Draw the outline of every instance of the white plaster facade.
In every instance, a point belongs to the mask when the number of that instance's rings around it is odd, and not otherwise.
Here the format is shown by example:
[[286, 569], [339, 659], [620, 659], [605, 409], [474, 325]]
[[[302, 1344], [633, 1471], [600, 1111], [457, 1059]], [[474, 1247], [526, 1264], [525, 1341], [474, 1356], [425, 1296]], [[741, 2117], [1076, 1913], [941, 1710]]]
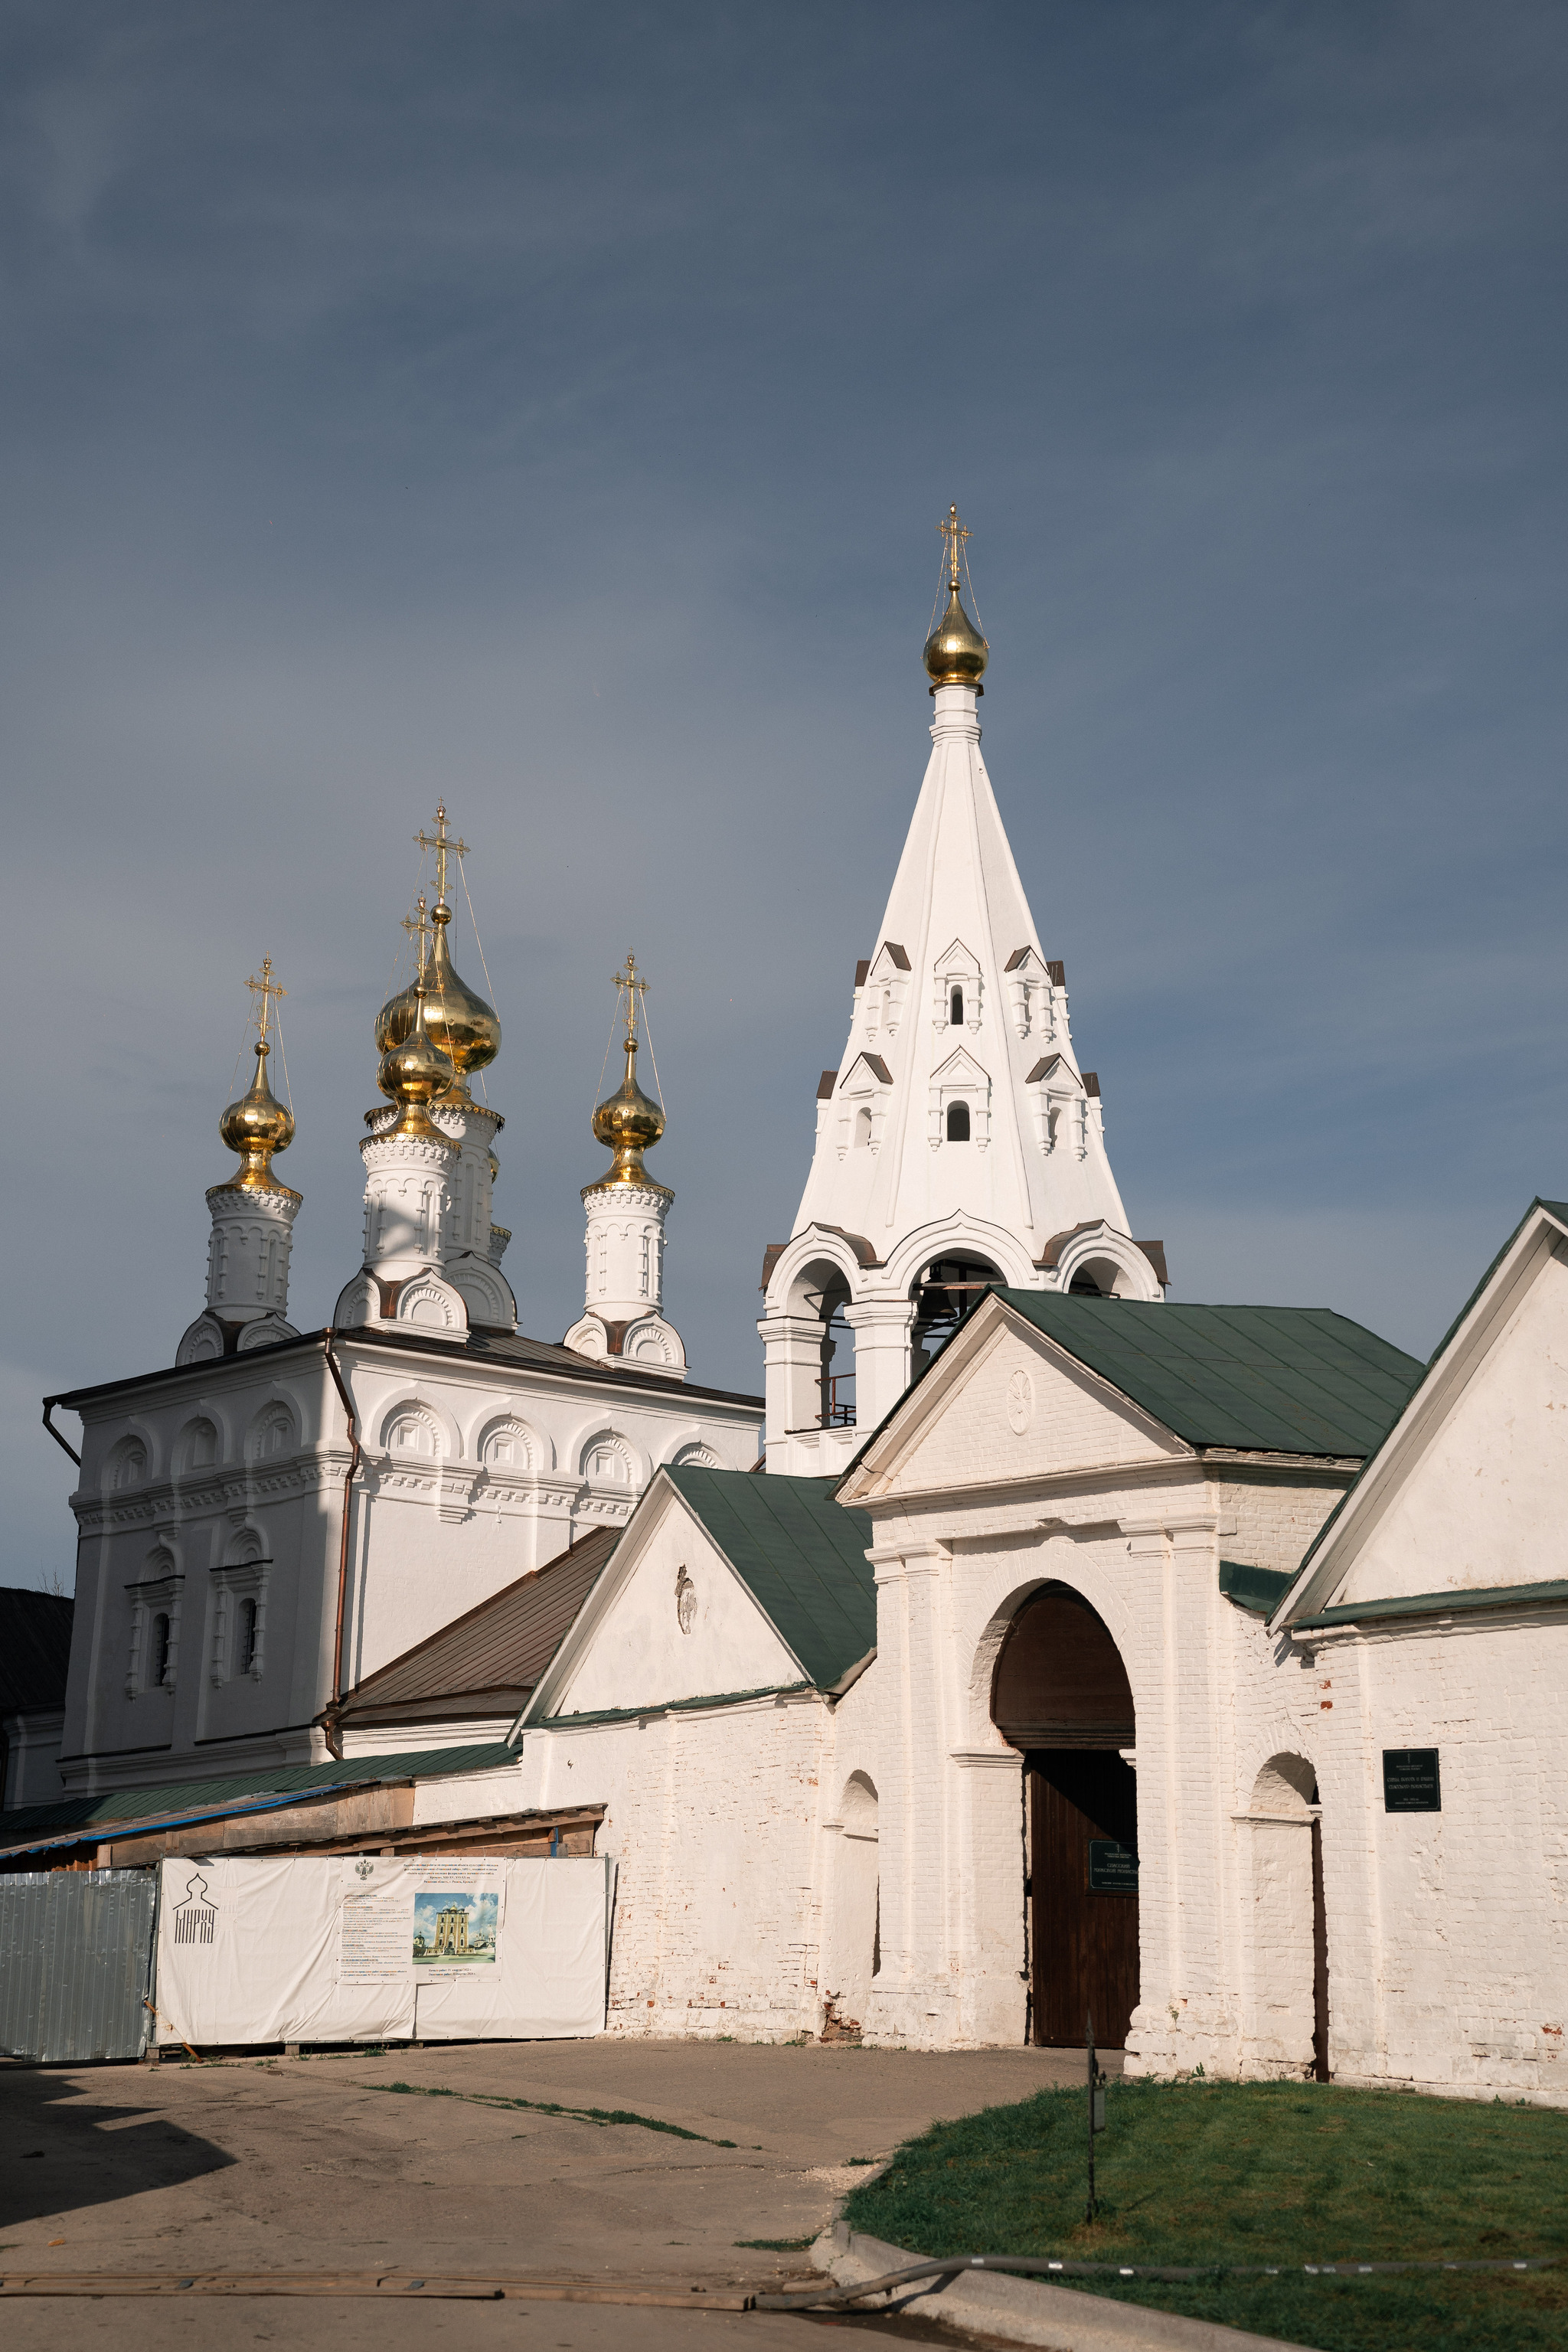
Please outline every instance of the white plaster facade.
[[[1045, 957], [982, 757], [976, 687], [941, 684], [933, 689], [932, 751], [873, 954], [857, 968], [849, 1034], [838, 1070], [822, 1076], [812, 1164], [789, 1243], [769, 1252], [763, 1318], [769, 1467], [800, 1475], [837, 1473], [905, 1391], [921, 1345], [915, 1296], [923, 1269], [958, 1259], [1017, 1287], [1066, 1288], [1088, 1284], [1110, 1295], [1160, 1298], [1163, 1263], [1133, 1240], [1106, 1152], [1098, 1076], [1079, 1071], [1069, 1029], [1064, 970]], [[836, 1355], [828, 1327], [837, 1313], [853, 1337]], [[853, 1368], [854, 1401], [829, 1387]]]
[[[331, 1696], [345, 1480], [353, 1463], [346, 1412], [327, 1360], [324, 1332], [291, 1344], [75, 1394], [68, 1402], [82, 1416], [76, 1617], [60, 1769], [67, 1790], [168, 1780], [198, 1771], [319, 1759], [327, 1752], [315, 1720]], [[748, 1469], [759, 1445], [758, 1401], [586, 1364], [565, 1350], [518, 1339], [477, 1355], [418, 1331], [335, 1333], [331, 1352], [354, 1412], [362, 1455], [352, 1480], [342, 1680], [346, 1686], [557, 1553], [587, 1527], [625, 1522], [659, 1463], [688, 1460]], [[256, 1602], [254, 1654], [240, 1664], [250, 1627], [244, 1602]], [[156, 1675], [161, 1616], [169, 1620], [163, 1678]]]

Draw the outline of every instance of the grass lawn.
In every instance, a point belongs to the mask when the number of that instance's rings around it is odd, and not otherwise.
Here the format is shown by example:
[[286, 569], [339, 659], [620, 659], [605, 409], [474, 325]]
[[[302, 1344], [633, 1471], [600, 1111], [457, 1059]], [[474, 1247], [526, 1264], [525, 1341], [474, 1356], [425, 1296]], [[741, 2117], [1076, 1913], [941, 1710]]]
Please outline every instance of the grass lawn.
[[[943, 2125], [900, 2148], [886, 2173], [850, 2195], [845, 2213], [853, 2228], [926, 2255], [1009, 2252], [1106, 2262], [1215, 2265], [1213, 2279], [1187, 2284], [1071, 2280], [1072, 2286], [1337, 2352], [1410, 2352], [1436, 2345], [1490, 2352], [1568, 2352], [1568, 2113], [1308, 2084], [1197, 2083], [1111, 2082], [1095, 2159], [1101, 2213], [1086, 2225], [1086, 2095], [1060, 2089]], [[1542, 2273], [1418, 2274], [1352, 2280], [1227, 2278], [1226, 2264], [1433, 2258], [1479, 2258], [1563, 2255], [1563, 2269]]]

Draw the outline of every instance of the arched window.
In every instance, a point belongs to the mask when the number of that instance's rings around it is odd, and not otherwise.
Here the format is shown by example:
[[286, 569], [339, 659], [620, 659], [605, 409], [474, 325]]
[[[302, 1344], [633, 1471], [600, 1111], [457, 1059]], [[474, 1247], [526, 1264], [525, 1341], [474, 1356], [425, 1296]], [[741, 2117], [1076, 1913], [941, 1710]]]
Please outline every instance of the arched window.
[[257, 1600], [247, 1597], [240, 1601], [237, 1615], [236, 1672], [242, 1675], [248, 1674], [253, 1670], [256, 1659], [258, 1609]]
[[263, 1460], [279, 1455], [290, 1449], [293, 1438], [293, 1422], [288, 1409], [279, 1403], [267, 1409], [257, 1423], [253, 1442], [255, 1459]]
[[157, 1612], [153, 1619], [152, 1638], [151, 1680], [153, 1686], [161, 1687], [168, 1684], [171, 1642], [171, 1622], [167, 1612]]
[[969, 1142], [971, 1139], [971, 1125], [969, 1106], [963, 1101], [955, 1101], [948, 1106], [946, 1116], [946, 1139], [950, 1142]]
[[856, 1113], [854, 1141], [857, 1147], [868, 1147], [871, 1139], [872, 1114], [869, 1106], [862, 1105]]
[[110, 1471], [110, 1484], [113, 1491], [122, 1491], [136, 1487], [143, 1482], [147, 1469], [147, 1454], [145, 1449], [138, 1440], [131, 1439], [122, 1442], [111, 1459]]
[[956, 986], [951, 989], [949, 1016], [950, 1024], [954, 1026], [962, 1025], [964, 1019], [964, 1002], [963, 988]]

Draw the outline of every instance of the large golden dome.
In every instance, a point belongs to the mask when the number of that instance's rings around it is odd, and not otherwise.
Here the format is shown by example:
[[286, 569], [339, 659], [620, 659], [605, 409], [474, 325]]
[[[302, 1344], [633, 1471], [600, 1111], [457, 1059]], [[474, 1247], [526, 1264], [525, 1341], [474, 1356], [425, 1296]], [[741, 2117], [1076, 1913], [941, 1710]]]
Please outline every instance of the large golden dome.
[[616, 1154], [611, 1169], [590, 1190], [605, 1185], [635, 1184], [659, 1188], [643, 1166], [643, 1152], [659, 1140], [666, 1128], [665, 1112], [639, 1088], [636, 1073], [637, 1037], [629, 1031], [625, 1042], [626, 1067], [622, 1086], [596, 1108], [592, 1121], [594, 1136]]
[[220, 1138], [230, 1150], [240, 1155], [241, 1166], [220, 1189], [288, 1193], [290, 1190], [271, 1169], [272, 1156], [287, 1148], [295, 1132], [294, 1115], [272, 1096], [266, 1076], [266, 1061], [270, 1048], [263, 1036], [255, 1045], [256, 1069], [249, 1091], [225, 1108], [219, 1122]]
[[[500, 1024], [493, 1009], [461, 980], [452, 965], [447, 937], [451, 910], [444, 899], [438, 899], [432, 914], [434, 943], [424, 976], [426, 988], [425, 1025], [428, 1038], [450, 1061], [456, 1073], [447, 1097], [456, 1106], [472, 1103], [467, 1078], [496, 1060], [501, 1040]], [[377, 1016], [374, 1039], [384, 1054], [401, 1045], [414, 1028], [418, 981], [389, 998]]]

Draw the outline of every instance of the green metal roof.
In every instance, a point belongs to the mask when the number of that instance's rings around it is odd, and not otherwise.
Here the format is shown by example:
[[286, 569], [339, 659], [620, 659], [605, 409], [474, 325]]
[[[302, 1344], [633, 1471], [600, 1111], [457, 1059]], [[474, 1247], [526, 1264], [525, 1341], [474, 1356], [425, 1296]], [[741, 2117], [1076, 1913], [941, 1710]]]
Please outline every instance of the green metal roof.
[[758, 1701], [801, 1695], [816, 1688], [811, 1682], [798, 1681], [721, 1694], [703, 1694], [683, 1699], [541, 1717], [531, 1728], [574, 1729], [645, 1720], [664, 1715], [710, 1711]]
[[865, 1553], [874, 1536], [869, 1517], [832, 1499], [837, 1480], [721, 1471], [678, 1465], [666, 1473], [818, 1689], [831, 1689], [877, 1645], [876, 1584]]
[[994, 1295], [1189, 1444], [1317, 1455], [1367, 1455], [1381, 1443], [1424, 1373], [1422, 1363], [1333, 1310], [1121, 1300], [1001, 1287]]
[[1291, 1631], [1323, 1629], [1380, 1619], [1510, 1608], [1568, 1601], [1568, 1580], [1556, 1580], [1512, 1586], [1457, 1589], [1337, 1604], [1315, 1614], [1291, 1620]]
[[518, 1751], [503, 1744], [494, 1742], [378, 1756], [360, 1756], [316, 1766], [284, 1767], [241, 1774], [198, 1776], [168, 1784], [133, 1787], [0, 1813], [0, 1849], [15, 1846], [29, 1837], [79, 1828], [85, 1831], [167, 1819], [172, 1822], [194, 1814], [213, 1818], [259, 1805], [263, 1800], [321, 1793], [331, 1790], [500, 1769], [518, 1763]]
[[1279, 1571], [1222, 1559], [1218, 1565], [1219, 1591], [1240, 1608], [1267, 1618], [1273, 1612], [1294, 1580], [1296, 1571]]

